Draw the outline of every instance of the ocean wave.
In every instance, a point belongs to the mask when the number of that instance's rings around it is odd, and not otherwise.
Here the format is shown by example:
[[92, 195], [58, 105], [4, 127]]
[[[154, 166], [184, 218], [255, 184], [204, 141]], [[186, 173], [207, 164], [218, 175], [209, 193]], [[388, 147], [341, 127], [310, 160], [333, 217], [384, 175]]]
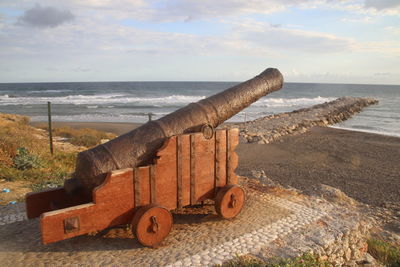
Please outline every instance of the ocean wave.
[[91, 106], [102, 105], [123, 104], [143, 105], [160, 107], [167, 106], [185, 105], [205, 98], [205, 96], [169, 95], [171, 96], [149, 97], [134, 97], [130, 95], [122, 94], [104, 94], [102, 95], [72, 95], [57, 97], [34, 97], [30, 96], [24, 97], [9, 97], [9, 95], [4, 95], [0, 96], [0, 105], [22, 105], [43, 104], [49, 101], [55, 104], [89, 105]]
[[42, 90], [38, 90], [26, 91], [26, 93], [36, 94], [45, 93], [59, 93], [70, 92], [74, 90], [66, 89], [57, 89], [59, 90], [53, 89], [46, 89]]
[[[44, 104], [49, 101], [55, 104], [86, 105], [88, 105], [87, 108], [93, 108], [103, 104], [103, 106], [124, 105], [129, 104], [135, 106], [160, 107], [178, 107], [186, 105], [192, 102], [196, 102], [206, 97], [204, 96], [182, 95], [175, 95], [155, 97], [135, 97], [131, 95], [123, 94], [84, 95], [72, 95], [56, 97], [34, 97], [30, 96], [22, 97], [10, 97], [8, 94], [0, 96], [0, 105], [27, 105]], [[257, 101], [251, 106], [260, 107], [270, 107], [274, 108], [285, 107], [304, 107], [322, 103], [334, 100], [336, 98], [319, 96], [312, 98], [264, 98]]]
[[323, 103], [326, 102], [332, 101], [336, 98], [330, 97], [325, 97], [317, 96], [319, 97], [311, 98], [267, 98], [261, 99], [253, 104], [254, 106], [269, 107], [293, 107], [297, 106], [301, 107], [306, 106], [310, 106]]

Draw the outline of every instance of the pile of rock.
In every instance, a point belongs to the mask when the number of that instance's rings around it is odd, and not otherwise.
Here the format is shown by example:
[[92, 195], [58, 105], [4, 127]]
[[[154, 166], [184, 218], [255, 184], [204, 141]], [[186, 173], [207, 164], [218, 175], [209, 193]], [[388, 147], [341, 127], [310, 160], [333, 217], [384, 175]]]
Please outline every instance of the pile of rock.
[[365, 107], [378, 103], [376, 99], [368, 98], [342, 97], [330, 102], [327, 102], [307, 108], [296, 110], [291, 112], [272, 115], [244, 123], [238, 123], [227, 126], [228, 127], [240, 128], [240, 141], [244, 143], [257, 143], [266, 144], [278, 139], [285, 135], [292, 134], [302, 133], [314, 126], [326, 126], [341, 122], [360, 112]]

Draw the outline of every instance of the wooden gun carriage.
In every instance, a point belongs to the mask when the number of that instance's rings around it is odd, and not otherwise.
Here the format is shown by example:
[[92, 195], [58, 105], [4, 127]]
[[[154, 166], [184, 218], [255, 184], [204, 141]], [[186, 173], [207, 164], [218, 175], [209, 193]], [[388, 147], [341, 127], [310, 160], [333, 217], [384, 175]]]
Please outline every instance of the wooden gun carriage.
[[63, 188], [28, 194], [26, 200], [28, 218], [41, 217], [42, 240], [45, 244], [103, 229], [116, 225], [131, 223], [133, 233], [143, 245], [154, 246], [163, 240], [168, 234], [172, 226], [172, 217], [170, 210], [196, 204], [208, 199], [214, 199], [216, 211], [221, 217], [229, 219], [235, 217], [243, 207], [245, 197], [243, 189], [237, 186], [237, 177], [234, 172], [238, 162], [238, 157], [234, 151], [238, 143], [238, 129], [213, 130], [219, 125], [265, 95], [283, 87], [283, 77], [277, 69], [268, 68], [256, 77], [209, 97], [188, 105], [155, 121], [151, 121], [135, 129], [108, 142], [79, 153], [73, 178], [65, 181]]
[[238, 157], [234, 150], [238, 143], [238, 129], [218, 130], [214, 132], [185, 134], [172, 137], [166, 140], [163, 146], [157, 153], [152, 164], [147, 166], [118, 170], [109, 172], [104, 182], [93, 190], [93, 198], [91, 202], [68, 206], [83, 200], [72, 200], [63, 188], [28, 194], [26, 200], [28, 218], [40, 217], [42, 236], [42, 242], [46, 244], [104, 229], [116, 225], [131, 224], [132, 231], [140, 243], [146, 246], [154, 246], [163, 240], [170, 232], [173, 222], [170, 210], [200, 203], [205, 200], [210, 199], [215, 200], [215, 209], [222, 218], [230, 219], [238, 215], [244, 205], [245, 197], [243, 189], [237, 185], [238, 178], [235, 172], [238, 162]]

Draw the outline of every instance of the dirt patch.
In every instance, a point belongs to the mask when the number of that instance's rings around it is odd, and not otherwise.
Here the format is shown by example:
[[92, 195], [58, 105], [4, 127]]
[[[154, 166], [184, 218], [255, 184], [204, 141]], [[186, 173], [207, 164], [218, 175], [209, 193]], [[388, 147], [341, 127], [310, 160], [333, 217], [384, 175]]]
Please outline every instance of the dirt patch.
[[22, 201], [27, 193], [32, 191], [30, 187], [29, 188], [30, 184], [29, 182], [21, 181], [16, 181], [10, 182], [4, 180], [0, 181], [0, 205], [6, 205], [14, 201]]

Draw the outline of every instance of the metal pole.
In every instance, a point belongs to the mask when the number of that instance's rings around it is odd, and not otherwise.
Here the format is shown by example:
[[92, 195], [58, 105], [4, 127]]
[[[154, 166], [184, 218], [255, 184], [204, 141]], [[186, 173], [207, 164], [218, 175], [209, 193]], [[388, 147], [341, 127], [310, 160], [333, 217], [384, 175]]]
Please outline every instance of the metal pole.
[[48, 129], [49, 135], [50, 151], [53, 156], [53, 144], [52, 133], [52, 129], [51, 112], [51, 102], [47, 102], [48, 106]]

